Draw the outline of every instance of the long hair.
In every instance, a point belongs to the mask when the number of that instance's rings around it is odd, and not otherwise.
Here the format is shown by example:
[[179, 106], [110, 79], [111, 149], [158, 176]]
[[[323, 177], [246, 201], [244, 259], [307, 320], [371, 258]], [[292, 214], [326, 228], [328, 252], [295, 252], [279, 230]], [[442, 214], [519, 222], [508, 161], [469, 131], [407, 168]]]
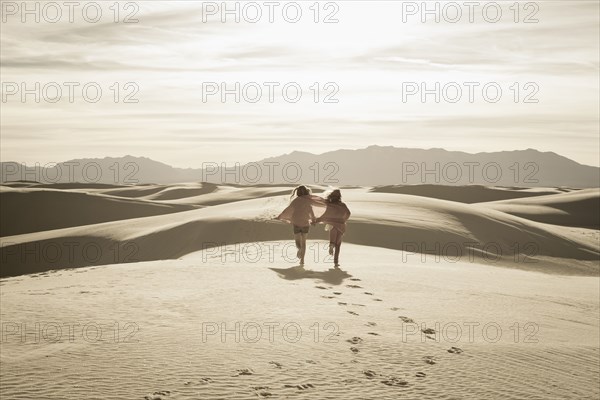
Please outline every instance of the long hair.
[[310, 189], [306, 186], [304, 185], [300, 185], [293, 189], [290, 199], [293, 199], [294, 197], [298, 197], [306, 195], [310, 195], [311, 193]]
[[329, 203], [333, 203], [337, 204], [341, 203], [341, 193], [339, 189], [335, 189], [337, 190], [333, 190], [327, 197], [327, 202]]

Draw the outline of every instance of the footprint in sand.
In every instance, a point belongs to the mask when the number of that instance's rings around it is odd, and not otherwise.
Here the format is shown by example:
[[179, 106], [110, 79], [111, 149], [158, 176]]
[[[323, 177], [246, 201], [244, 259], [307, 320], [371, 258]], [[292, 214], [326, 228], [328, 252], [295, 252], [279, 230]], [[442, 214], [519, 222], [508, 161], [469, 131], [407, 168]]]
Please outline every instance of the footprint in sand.
[[397, 307], [396, 307], [391, 307], [390, 310], [395, 311], [397, 311], [401, 309]]
[[199, 384], [204, 385], [208, 384], [213, 382], [212, 378], [204, 377], [199, 380]]
[[350, 314], [353, 315], [358, 316], [359, 314], [353, 311], [346, 311]]
[[354, 353], [358, 353], [359, 351], [359, 349], [355, 347], [350, 347], [350, 350]]
[[347, 305], [347, 303], [345, 302], [338, 302], [338, 305]]
[[262, 397], [271, 397], [273, 393], [269, 392], [270, 387], [266, 386], [257, 386], [253, 388], [257, 396]]
[[353, 306], [366, 307], [364, 304], [352, 303]]
[[364, 370], [363, 373], [367, 378], [373, 378], [378, 375], [377, 374], [377, 373], [371, 370]]
[[320, 297], [328, 299], [333, 299], [337, 297], [335, 296], [328, 296], [324, 295]]
[[431, 365], [435, 365], [436, 363], [433, 356], [424, 356], [423, 359], [424, 362]]
[[376, 326], [378, 325], [374, 322], [368, 322], [364, 325], [367, 326], [373, 326], [371, 327]]
[[373, 301], [375, 301], [380, 302], [384, 300], [378, 298], [374, 298]]
[[353, 338], [346, 340], [348, 342], [352, 344], [358, 344], [363, 342], [363, 339], [359, 337], [353, 337]]
[[375, 332], [368, 332], [367, 334], [375, 336], [378, 336], [381, 335]]
[[154, 392], [152, 395], [148, 395], [143, 398], [146, 400], [161, 400], [169, 396], [170, 396], [170, 391], [156, 391], [158, 392]]
[[282, 364], [278, 362], [272, 361], [270, 361], [269, 364], [271, 364], [275, 366], [276, 368], [280, 369], [282, 368]]
[[447, 350], [447, 352], [457, 354], [459, 354], [463, 352], [463, 350], [457, 347], [451, 347], [451, 348]]
[[352, 281], [361, 281], [361, 279], [357, 278], [352, 278], [348, 280]]
[[428, 335], [432, 335], [436, 333], [436, 331], [432, 328], [426, 328], [421, 330], [424, 334]]
[[253, 371], [250, 369], [239, 369], [235, 372], [237, 372], [237, 374], [232, 376], [252, 375], [253, 375]]
[[308, 359], [310, 360], [306, 360], [306, 364], [307, 363], [315, 365], [318, 363], [316, 361], [312, 360]]
[[381, 381], [383, 383], [386, 385], [391, 386], [398, 386], [403, 387], [408, 385], [408, 382], [402, 379], [395, 377], [390, 377], [386, 379]]
[[369, 292], [364, 292], [364, 294], [369, 295], [373, 295], [373, 293]]
[[404, 316], [399, 316], [400, 319], [405, 323], [414, 323], [416, 322], [412, 319]]
[[432, 340], [437, 340], [435, 338], [429, 335], [425, 335], [426, 338]]
[[362, 288], [362, 287], [358, 285], [354, 285], [353, 284], [349, 285], [346, 285], [346, 287], [351, 288]]
[[323, 286], [322, 286], [318, 285], [320, 286], [315, 286], [315, 288], [320, 289], [326, 290], [327, 288]]
[[314, 388], [314, 385], [310, 384], [311, 383], [307, 383], [305, 384], [300, 384], [296, 385], [286, 384], [283, 386], [286, 388], [295, 388], [299, 390], [305, 390]]
[[341, 292], [333, 292], [334, 295], [340, 295], [343, 293]]
[[421, 378], [426, 376], [426, 374], [422, 372], [418, 372], [414, 375], [417, 377]]

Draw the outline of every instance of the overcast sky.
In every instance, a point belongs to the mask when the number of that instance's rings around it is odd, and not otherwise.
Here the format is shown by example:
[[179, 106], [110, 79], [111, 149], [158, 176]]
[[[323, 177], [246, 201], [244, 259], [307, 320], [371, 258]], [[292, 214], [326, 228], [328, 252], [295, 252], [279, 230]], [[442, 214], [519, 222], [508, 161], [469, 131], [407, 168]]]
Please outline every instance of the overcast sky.
[[[283, 2], [273, 10], [274, 23], [269, 22], [269, 7], [257, 1], [263, 14], [259, 22], [251, 23], [257, 8], [240, 9], [240, 24], [229, 14], [223, 24], [221, 12], [201, 2], [130, 2], [136, 6], [120, 6], [119, 23], [114, 23], [113, 1], [103, 3], [102, 15], [96, 24], [84, 20], [81, 7], [74, 10], [74, 23], [70, 22], [66, 6], [58, 23], [48, 22], [55, 17], [55, 9], [41, 10], [39, 24], [29, 14], [23, 24], [21, 12], [2, 2], [1, 63], [3, 98], [1, 117], [1, 161], [53, 163], [73, 158], [130, 155], [145, 156], [179, 167], [199, 167], [202, 162], [247, 162], [298, 150], [318, 153], [341, 148], [362, 148], [373, 144], [425, 148], [437, 147], [472, 152], [534, 148], [543, 151], [554, 151], [584, 164], [599, 165], [599, 2], [594, 1], [543, 1], [520, 6], [517, 24], [514, 1], [503, 2], [502, 17], [494, 24], [495, 8], [476, 7], [470, 23], [469, 8], [459, 1], [462, 17], [458, 23], [451, 23], [457, 11], [440, 3], [440, 20], [437, 24], [432, 14], [423, 24], [420, 12], [405, 2], [351, 1], [321, 2], [317, 24], [311, 2], [300, 2], [302, 15], [296, 24], [283, 19]], [[261, 100], [252, 104], [256, 89], [248, 86], [248, 98], [236, 103], [232, 94], [222, 103], [220, 93], [203, 98], [203, 89], [211, 88], [209, 82], [225, 82], [230, 90], [237, 83], [257, 82], [263, 91]], [[56, 104], [43, 99], [37, 104], [32, 94], [21, 100], [21, 82], [32, 88], [56, 81], [64, 91]], [[422, 84], [433, 90], [437, 81], [447, 91], [437, 104], [432, 93], [422, 101], [420, 94], [408, 95]], [[102, 90], [102, 96], [96, 104], [82, 98], [82, 85], [94, 81]], [[286, 101], [281, 88], [292, 81], [302, 88], [301, 100], [292, 104], [293, 86]], [[482, 87], [487, 84], [490, 101], [498, 87], [503, 91], [497, 103], [485, 100]], [[277, 82], [272, 103], [265, 82]], [[75, 82], [73, 103], [69, 101], [69, 88], [63, 82]], [[131, 12], [139, 22], [126, 24], [121, 21]], [[50, 101], [55, 95], [55, 86], [48, 85], [46, 95]], [[286, 16], [292, 21], [296, 9], [288, 7]], [[123, 103], [129, 93], [138, 103]], [[466, 82], [473, 82], [473, 103]], [[315, 103], [315, 81], [319, 89], [319, 101]], [[88, 8], [86, 17], [94, 18], [94, 9]], [[463, 96], [454, 104], [457, 95], [457, 85]], [[120, 89], [115, 104], [115, 81]], [[338, 103], [324, 103], [327, 95]], [[338, 23], [323, 23], [327, 16]], [[526, 18], [538, 23], [523, 23]]]

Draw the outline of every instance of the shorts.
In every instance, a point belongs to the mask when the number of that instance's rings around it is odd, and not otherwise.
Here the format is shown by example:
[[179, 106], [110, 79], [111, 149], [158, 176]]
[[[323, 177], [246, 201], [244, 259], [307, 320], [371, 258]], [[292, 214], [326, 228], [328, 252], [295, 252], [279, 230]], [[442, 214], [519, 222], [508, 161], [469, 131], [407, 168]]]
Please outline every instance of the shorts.
[[303, 227], [298, 227], [300, 226], [293, 225], [293, 230], [294, 234], [297, 234], [302, 233], [307, 234], [309, 231], [309, 226]]

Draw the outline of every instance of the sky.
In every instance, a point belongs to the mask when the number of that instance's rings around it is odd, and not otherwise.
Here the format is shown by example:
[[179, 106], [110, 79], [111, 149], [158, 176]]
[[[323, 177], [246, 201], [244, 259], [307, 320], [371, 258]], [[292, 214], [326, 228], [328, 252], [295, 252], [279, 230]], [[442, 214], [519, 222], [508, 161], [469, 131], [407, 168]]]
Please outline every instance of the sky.
[[228, 2], [226, 13], [221, 2], [179, 1], [81, 2], [72, 11], [62, 2], [28, 2], [29, 14], [21, 2], [3, 1], [0, 42], [2, 94], [0, 117], [0, 160], [45, 164], [77, 158], [131, 155], [148, 157], [178, 167], [199, 167], [204, 162], [244, 163], [296, 151], [321, 153], [342, 148], [355, 149], [374, 145], [484, 152], [533, 148], [543, 151], [553, 151], [587, 165], [600, 166], [599, 83], [599, 1], [483, 2], [470, 9], [466, 2], [427, 2], [429, 14], [424, 13], [423, 2], [388, 1], [284, 2]]

